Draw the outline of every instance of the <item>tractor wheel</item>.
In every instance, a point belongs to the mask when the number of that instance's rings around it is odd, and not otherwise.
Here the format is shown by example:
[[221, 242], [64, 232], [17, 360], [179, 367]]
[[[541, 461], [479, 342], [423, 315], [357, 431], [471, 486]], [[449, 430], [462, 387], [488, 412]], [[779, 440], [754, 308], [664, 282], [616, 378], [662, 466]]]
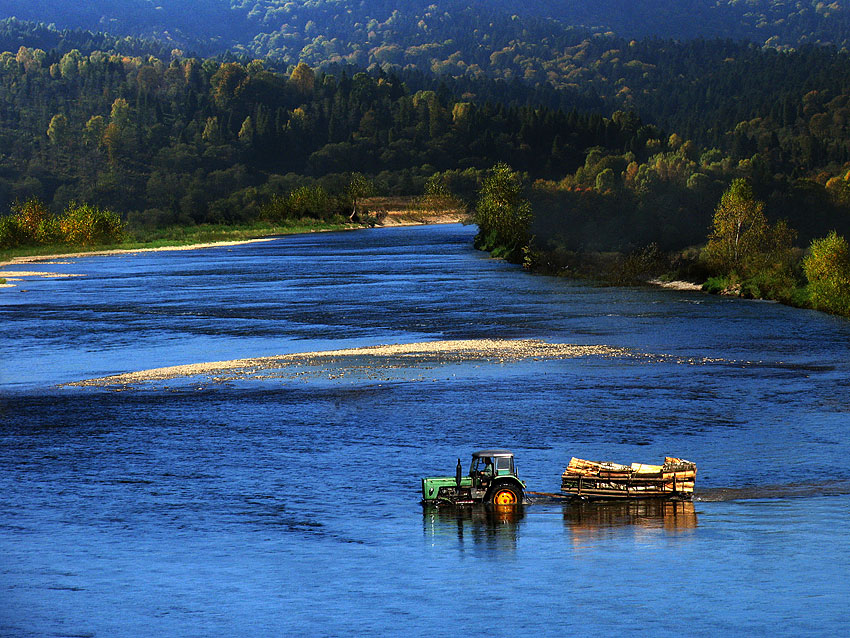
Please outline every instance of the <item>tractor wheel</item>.
[[516, 486], [508, 484], [494, 486], [490, 494], [489, 502], [497, 506], [508, 506], [521, 504], [522, 498], [522, 493]]

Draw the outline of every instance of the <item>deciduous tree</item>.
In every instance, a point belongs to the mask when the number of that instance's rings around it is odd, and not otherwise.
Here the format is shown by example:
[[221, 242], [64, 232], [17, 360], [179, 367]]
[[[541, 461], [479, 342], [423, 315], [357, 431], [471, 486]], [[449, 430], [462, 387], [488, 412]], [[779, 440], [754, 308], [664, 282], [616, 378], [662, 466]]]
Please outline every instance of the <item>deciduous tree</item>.
[[813, 240], [808, 254], [803, 263], [803, 268], [808, 281], [808, 289], [812, 306], [817, 309], [850, 316], [850, 248], [845, 238], [832, 231], [824, 238]]
[[300, 62], [292, 71], [289, 80], [290, 82], [300, 94], [305, 96], [313, 93], [315, 82], [315, 74], [312, 68], [304, 62]]
[[491, 251], [498, 256], [503, 256], [512, 261], [517, 261], [521, 258], [522, 250], [530, 242], [530, 229], [532, 218], [532, 211], [530, 203], [523, 195], [523, 185], [521, 176], [508, 165], [500, 162], [493, 167], [490, 174], [484, 181], [475, 210], [475, 221], [479, 229], [476, 239], [476, 246], [482, 249]]
[[762, 250], [769, 228], [764, 212], [764, 204], [754, 199], [751, 187], [745, 179], [736, 179], [723, 195], [715, 211], [712, 228], [706, 250], [706, 255], [710, 264], [723, 273], [735, 272], [744, 276], [749, 260]]
[[349, 182], [346, 191], [346, 196], [351, 205], [352, 212], [349, 218], [351, 220], [357, 219], [359, 215], [359, 207], [361, 200], [374, 194], [375, 190], [374, 183], [367, 177], [361, 173], [355, 172], [350, 175]]
[[65, 144], [68, 138], [69, 132], [69, 123], [67, 117], [63, 114], [58, 114], [53, 116], [49, 124], [47, 131], [47, 135], [53, 145], [60, 146]]

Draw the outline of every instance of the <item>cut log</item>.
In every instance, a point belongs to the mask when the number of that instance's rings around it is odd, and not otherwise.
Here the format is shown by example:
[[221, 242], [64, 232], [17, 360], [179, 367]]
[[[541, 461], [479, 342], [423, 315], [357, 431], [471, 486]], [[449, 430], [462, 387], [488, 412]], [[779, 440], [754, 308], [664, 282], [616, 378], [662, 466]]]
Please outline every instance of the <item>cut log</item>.
[[686, 460], [674, 457], [665, 457], [664, 465], [653, 465], [633, 462], [630, 466], [609, 462], [594, 462], [573, 457], [562, 475], [562, 492], [585, 497], [596, 498], [628, 499], [633, 498], [690, 498], [694, 488], [696, 472], [696, 465]]

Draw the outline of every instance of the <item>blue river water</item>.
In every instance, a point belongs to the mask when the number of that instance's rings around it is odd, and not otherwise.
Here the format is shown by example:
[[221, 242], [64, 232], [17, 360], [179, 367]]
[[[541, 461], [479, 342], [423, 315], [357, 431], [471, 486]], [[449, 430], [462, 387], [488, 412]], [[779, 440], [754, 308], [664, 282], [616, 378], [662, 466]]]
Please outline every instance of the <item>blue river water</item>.
[[[472, 227], [445, 225], [294, 236], [226, 248], [76, 258], [32, 268], [83, 277], [32, 278], [0, 293], [0, 636], [463, 636], [559, 636], [584, 634], [726, 636], [850, 635], [850, 321], [779, 305], [650, 288], [611, 288], [529, 274], [471, 249]], [[485, 510], [460, 513], [423, 510], [418, 501], [420, 476], [449, 473], [477, 447], [513, 449], [520, 474], [531, 490], [556, 493], [569, 458], [657, 463], [670, 454], [698, 463], [697, 498], [693, 504], [568, 505], [541, 497], [512, 514]], [[121, 387], [67, 387], [65, 383], [164, 366], [373, 345], [476, 338], [523, 339], [625, 348], [637, 356], [514, 361], [474, 361], [365, 375], [322, 375], [220, 382], [202, 377]]]

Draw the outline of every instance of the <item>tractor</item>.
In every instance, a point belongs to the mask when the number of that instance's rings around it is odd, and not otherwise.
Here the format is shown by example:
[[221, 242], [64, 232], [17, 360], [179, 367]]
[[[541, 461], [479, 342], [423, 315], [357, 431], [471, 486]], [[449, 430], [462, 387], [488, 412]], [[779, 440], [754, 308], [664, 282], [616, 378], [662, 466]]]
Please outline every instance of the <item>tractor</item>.
[[460, 459], [458, 459], [455, 476], [439, 477], [427, 477], [422, 479], [422, 487], [423, 505], [439, 505], [462, 506], [480, 504], [489, 504], [500, 507], [521, 505], [523, 501], [525, 485], [517, 476], [513, 452], [501, 449], [485, 449], [473, 453], [469, 473], [464, 476]]

